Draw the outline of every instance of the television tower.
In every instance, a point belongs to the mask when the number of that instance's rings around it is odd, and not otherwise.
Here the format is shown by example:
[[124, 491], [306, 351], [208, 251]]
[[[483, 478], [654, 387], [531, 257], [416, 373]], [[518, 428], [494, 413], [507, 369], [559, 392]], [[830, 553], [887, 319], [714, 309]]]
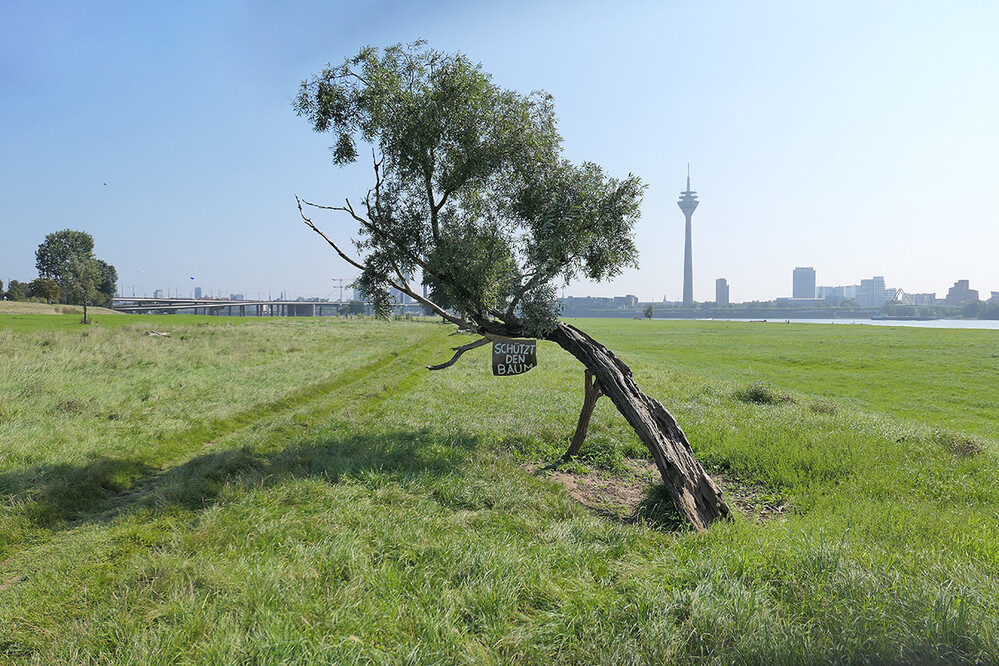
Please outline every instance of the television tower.
[[690, 183], [689, 164], [688, 162], [687, 185], [686, 190], [681, 192], [678, 205], [685, 216], [685, 230], [684, 273], [683, 284], [683, 305], [693, 305], [692, 264], [691, 218], [698, 204], [696, 192], [690, 190]]

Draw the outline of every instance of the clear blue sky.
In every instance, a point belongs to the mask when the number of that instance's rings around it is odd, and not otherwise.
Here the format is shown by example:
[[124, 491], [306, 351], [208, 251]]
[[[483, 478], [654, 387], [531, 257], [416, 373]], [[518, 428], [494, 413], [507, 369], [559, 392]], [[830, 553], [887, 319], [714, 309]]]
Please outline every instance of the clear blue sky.
[[[553, 92], [569, 158], [597, 162], [614, 175], [637, 174], [649, 185], [637, 234], [642, 266], [607, 284], [573, 284], [566, 295], [636, 295], [642, 300], [679, 299], [682, 288], [683, 217], [675, 203], [689, 163], [701, 204], [694, 216], [694, 299], [714, 300], [714, 278], [727, 277], [733, 302], [789, 296], [794, 266], [814, 266], [819, 285], [857, 284], [860, 279], [883, 274], [888, 285], [943, 296], [956, 279], [966, 279], [985, 296], [999, 288], [999, 3], [898, 1], [509, 2], [61, 2], [0, 2], [0, 280], [35, 278], [34, 251], [47, 233], [68, 227], [93, 234], [98, 256], [117, 266], [123, 293], [202, 288], [255, 295], [337, 296], [331, 278], [355, 277], [298, 219], [293, 195], [332, 203], [366, 191], [368, 170], [341, 170], [331, 164], [327, 136], [314, 134], [290, 108], [300, 80], [368, 44], [380, 46], [426, 38], [435, 49], [466, 52], [507, 88]], [[345, 240], [356, 225], [335, 216], [321, 219], [332, 235]]]

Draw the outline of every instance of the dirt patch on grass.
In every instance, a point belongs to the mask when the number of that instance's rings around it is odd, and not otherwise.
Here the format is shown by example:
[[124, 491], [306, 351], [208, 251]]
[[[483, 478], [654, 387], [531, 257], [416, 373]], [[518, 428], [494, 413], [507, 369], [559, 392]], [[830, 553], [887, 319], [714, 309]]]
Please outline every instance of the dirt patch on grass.
[[550, 478], [562, 484], [573, 499], [583, 505], [604, 514], [609, 514], [623, 519], [631, 517], [658, 475], [658, 471], [654, 464], [648, 461], [630, 459], [625, 461], [626, 471], [617, 473], [600, 470], [594, 470], [584, 473], [577, 473], [557, 469], [550, 471]]
[[7, 579], [0, 582], [0, 591], [3, 591], [12, 587], [23, 579], [23, 576], [18, 575]]
[[[652, 461], [640, 459], [625, 459], [625, 470], [618, 472], [592, 470], [584, 473], [556, 469], [548, 472], [551, 479], [563, 485], [574, 500], [599, 514], [629, 522], [645, 517], [650, 505], [656, 505], [665, 498], [658, 469]], [[759, 523], [782, 518], [790, 508], [788, 504], [766, 489], [737, 481], [720, 474], [715, 474], [711, 477], [721, 490], [726, 501], [732, 509]]]

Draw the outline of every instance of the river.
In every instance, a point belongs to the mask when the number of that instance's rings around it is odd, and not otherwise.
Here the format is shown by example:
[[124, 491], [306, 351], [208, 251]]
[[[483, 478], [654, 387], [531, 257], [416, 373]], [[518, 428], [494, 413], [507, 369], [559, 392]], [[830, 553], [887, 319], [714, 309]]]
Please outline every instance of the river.
[[[862, 325], [954, 329], [972, 329], [999, 330], [999, 320], [962, 320], [948, 319], [926, 320], [882, 320], [860, 319], [770, 319], [766, 320], [752, 319], [684, 319], [688, 321], [720, 321], [781, 323], [812, 324]], [[671, 318], [655, 318], [665, 322]]]

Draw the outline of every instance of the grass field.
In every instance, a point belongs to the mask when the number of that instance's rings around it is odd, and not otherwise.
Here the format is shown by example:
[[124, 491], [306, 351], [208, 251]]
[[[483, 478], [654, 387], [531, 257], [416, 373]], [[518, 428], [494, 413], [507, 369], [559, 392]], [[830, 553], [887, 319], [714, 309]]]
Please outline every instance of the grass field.
[[[449, 370], [431, 373], [422, 366], [449, 358], [450, 329], [433, 323], [165, 316], [100, 316], [85, 328], [77, 315], [1, 314], [0, 327], [0, 663], [76, 664], [389, 663], [999, 663], [999, 331], [711, 322], [582, 320], [574, 322], [629, 361], [641, 386], [673, 411], [708, 470], [719, 475], [746, 511], [700, 535], [681, 526], [654, 484], [637, 507], [586, 507], [574, 501], [555, 477], [530, 471], [564, 452], [582, 399], [582, 370], [550, 343], [539, 345], [539, 367], [519, 377], [491, 378], [487, 350], [471, 352]], [[645, 451], [609, 402], [598, 402], [582, 462], [567, 471], [614, 483], [632, 473]], [[753, 513], [754, 504], [783, 507], [777, 512]]]

